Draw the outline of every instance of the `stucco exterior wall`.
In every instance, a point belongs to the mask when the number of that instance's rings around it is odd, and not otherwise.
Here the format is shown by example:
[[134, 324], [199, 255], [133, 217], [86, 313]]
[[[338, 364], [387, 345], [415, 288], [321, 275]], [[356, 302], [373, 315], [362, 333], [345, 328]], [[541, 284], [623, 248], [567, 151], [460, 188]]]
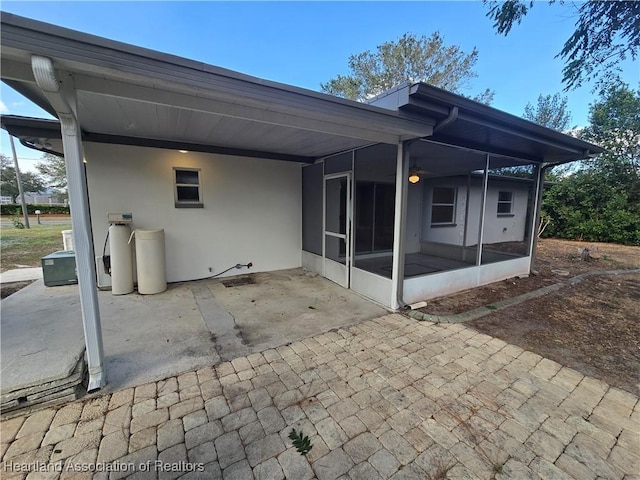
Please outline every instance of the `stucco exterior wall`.
[[[167, 280], [173, 282], [203, 278], [222, 271], [236, 264], [254, 263], [251, 272], [301, 267], [301, 165], [290, 162], [226, 156], [192, 152], [185, 154], [172, 150], [116, 145], [84, 143], [94, 242], [97, 255], [101, 255], [108, 227], [107, 213], [133, 213], [133, 228], [163, 228], [165, 232]], [[173, 167], [200, 168], [201, 194], [204, 208], [175, 208]], [[246, 271], [233, 269], [226, 275], [235, 275]]]
[[[423, 190], [422, 241], [449, 244], [463, 246], [465, 220], [465, 209], [467, 201], [467, 181], [463, 178], [446, 178], [439, 181], [425, 182]], [[487, 192], [487, 198], [485, 208], [485, 228], [483, 238], [483, 244], [518, 241], [524, 241], [526, 222], [526, 217], [528, 202], [528, 185], [516, 182], [496, 181], [490, 179]], [[434, 186], [456, 187], [455, 225], [431, 226], [432, 191]], [[477, 245], [482, 193], [482, 185], [477, 179], [473, 179], [469, 192], [469, 208], [466, 245]], [[512, 191], [512, 215], [501, 216], [497, 215], [498, 191]]]

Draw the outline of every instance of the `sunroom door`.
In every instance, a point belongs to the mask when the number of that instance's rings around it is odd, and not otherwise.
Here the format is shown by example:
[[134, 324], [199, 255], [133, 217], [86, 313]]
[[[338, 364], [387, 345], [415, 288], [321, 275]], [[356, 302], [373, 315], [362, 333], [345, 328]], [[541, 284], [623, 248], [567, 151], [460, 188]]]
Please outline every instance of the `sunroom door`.
[[351, 181], [351, 174], [340, 174], [325, 176], [325, 220], [324, 243], [324, 276], [330, 280], [348, 289], [350, 280], [351, 254], [351, 210], [352, 206]]

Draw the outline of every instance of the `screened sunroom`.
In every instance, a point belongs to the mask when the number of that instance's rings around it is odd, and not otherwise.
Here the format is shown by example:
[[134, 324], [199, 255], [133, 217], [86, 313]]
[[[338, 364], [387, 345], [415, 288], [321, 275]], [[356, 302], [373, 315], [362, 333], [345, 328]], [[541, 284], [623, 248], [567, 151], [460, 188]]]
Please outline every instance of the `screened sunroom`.
[[[511, 158], [492, 155], [424, 140], [410, 145], [408, 174], [403, 176], [406, 201], [403, 211], [395, 208], [398, 201], [397, 169], [398, 146], [379, 144], [340, 154], [303, 168], [303, 254], [305, 266], [346, 287], [351, 288], [383, 304], [389, 303], [393, 283], [394, 257], [402, 256], [405, 260], [398, 265], [404, 280], [405, 297], [410, 293], [412, 300], [428, 298], [477, 285], [479, 272], [468, 270], [504, 261], [510, 264], [481, 269], [489, 281], [501, 277], [528, 274], [537, 188], [536, 167]], [[396, 218], [398, 214], [404, 217], [403, 248], [394, 250]]]
[[587, 157], [599, 151], [597, 147], [467, 99], [423, 84], [401, 86], [374, 99], [371, 104], [397, 110], [410, 118], [430, 117], [437, 120], [433, 135], [394, 144], [376, 144], [326, 157], [302, 169], [302, 266], [386, 306], [394, 308], [516, 276], [529, 275], [544, 171], [547, 166]]

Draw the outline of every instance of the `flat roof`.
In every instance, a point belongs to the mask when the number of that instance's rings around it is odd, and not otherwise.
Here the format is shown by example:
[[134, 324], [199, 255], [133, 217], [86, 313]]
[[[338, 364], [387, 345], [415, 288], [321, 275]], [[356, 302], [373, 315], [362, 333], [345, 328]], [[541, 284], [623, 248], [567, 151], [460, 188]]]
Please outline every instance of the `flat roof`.
[[[234, 71], [1, 12], [0, 40], [2, 44], [0, 74], [4, 82], [55, 116], [56, 112], [34, 80], [31, 64], [32, 55], [46, 56], [53, 61], [59, 81], [68, 83], [77, 95], [78, 115], [84, 140], [249, 156], [308, 163], [336, 153], [378, 143], [396, 144], [403, 141], [425, 138], [438, 142], [538, 163], [555, 163], [583, 159], [603, 151], [600, 147], [552, 130], [483, 104], [423, 83], [400, 85], [364, 104], [301, 88], [257, 78]], [[7, 119], [4, 124], [27, 135], [27, 120]], [[31, 122], [36, 129], [45, 125]]]
[[68, 82], [76, 93], [80, 125], [87, 138], [130, 144], [142, 143], [169, 148], [205, 149], [209, 147], [224, 148], [231, 152], [244, 152], [249, 155], [307, 162], [342, 151], [377, 143], [396, 144], [401, 141], [430, 135], [435, 122], [432, 118], [410, 119], [401, 113], [246, 75], [200, 62], [158, 52], [2, 12], [0, 33], [2, 66], [0, 73], [4, 82], [55, 116], [55, 111], [45, 95], [36, 85], [30, 61], [34, 54], [52, 59], [59, 81]]
[[438, 120], [432, 135], [429, 140], [536, 162], [564, 162], [588, 158], [605, 150], [599, 146], [543, 126], [509, 113], [425, 83], [406, 83], [393, 88], [370, 100], [370, 104], [403, 112], [411, 117], [429, 116]]

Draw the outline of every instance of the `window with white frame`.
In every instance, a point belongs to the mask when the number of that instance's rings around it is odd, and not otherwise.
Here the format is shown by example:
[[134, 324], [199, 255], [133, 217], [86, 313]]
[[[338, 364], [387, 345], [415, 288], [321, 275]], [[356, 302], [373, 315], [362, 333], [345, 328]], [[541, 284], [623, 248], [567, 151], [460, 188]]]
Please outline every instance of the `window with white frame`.
[[200, 175], [200, 169], [192, 168], [184, 168], [174, 167], [174, 186], [175, 208], [203, 208], [201, 192]]
[[435, 226], [442, 225], [454, 225], [455, 221], [456, 187], [434, 187], [432, 194], [431, 219], [431, 225]]
[[513, 215], [513, 192], [509, 191], [498, 191], [497, 214], [498, 216], [503, 215]]

